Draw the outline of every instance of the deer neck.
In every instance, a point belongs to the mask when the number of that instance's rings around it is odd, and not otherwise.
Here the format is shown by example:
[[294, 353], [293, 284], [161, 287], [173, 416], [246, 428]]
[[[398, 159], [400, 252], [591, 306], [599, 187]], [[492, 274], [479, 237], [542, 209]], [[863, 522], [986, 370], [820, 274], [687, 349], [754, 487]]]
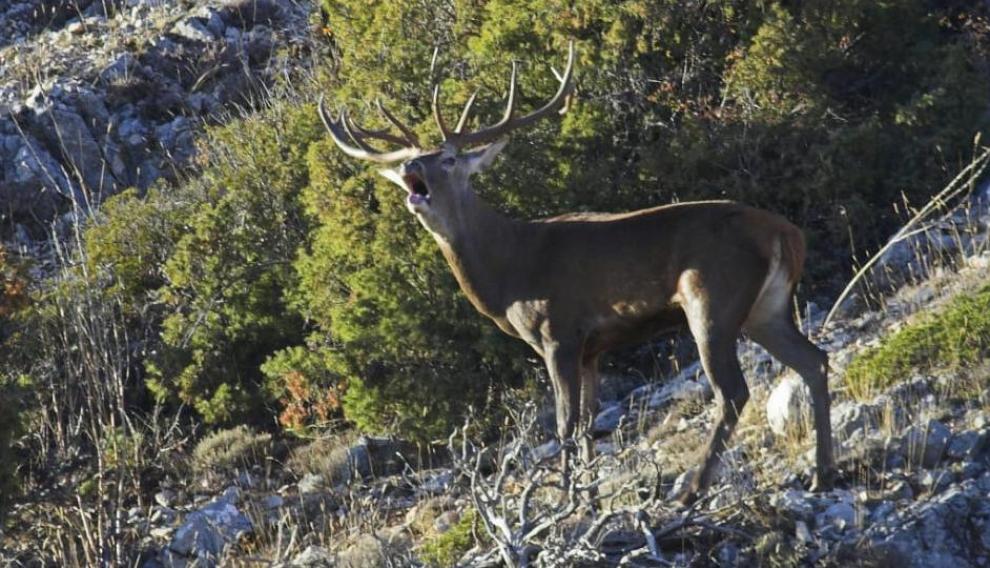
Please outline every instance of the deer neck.
[[465, 198], [458, 203], [452, 219], [443, 235], [431, 231], [438, 243], [460, 286], [476, 309], [490, 317], [502, 316], [510, 303], [509, 288], [512, 281], [520, 272], [521, 255], [528, 232], [528, 223], [511, 219], [499, 213], [485, 202], [472, 191], [468, 190]]

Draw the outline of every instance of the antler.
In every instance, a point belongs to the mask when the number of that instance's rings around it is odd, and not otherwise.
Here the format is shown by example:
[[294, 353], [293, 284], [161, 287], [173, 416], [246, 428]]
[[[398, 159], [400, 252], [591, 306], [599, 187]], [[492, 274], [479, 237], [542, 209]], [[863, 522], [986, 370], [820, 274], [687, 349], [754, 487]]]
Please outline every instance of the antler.
[[[574, 88], [573, 84], [574, 42], [570, 41], [567, 64], [563, 76], [553, 71], [560, 83], [558, 90], [551, 100], [542, 107], [524, 116], [514, 117], [516, 101], [516, 66], [513, 62], [506, 108], [502, 119], [494, 125], [472, 132], [463, 132], [470, 116], [471, 109], [477, 97], [477, 90], [468, 100], [453, 131], [449, 130], [440, 111], [440, 86], [437, 82], [433, 88], [432, 108], [435, 120], [446, 144], [458, 149], [499, 139], [513, 130], [527, 126], [558, 110], [562, 115], [567, 109], [567, 102]], [[401, 132], [402, 137], [385, 130], [371, 130], [363, 128], [348, 116], [346, 109], [341, 109], [336, 120], [326, 111], [324, 99], [321, 95], [318, 106], [319, 115], [334, 141], [345, 153], [353, 157], [382, 163], [406, 160], [422, 153], [420, 141], [414, 132], [384, 107], [380, 100], [376, 100], [376, 106], [385, 118]], [[377, 139], [404, 147], [388, 152], [380, 151], [367, 143], [365, 139]], [[436, 64], [436, 53], [431, 68]]]
[[472, 132], [464, 133], [462, 131], [467, 122], [471, 107], [477, 94], [472, 95], [465, 106], [457, 126], [454, 132], [449, 131], [440, 111], [439, 99], [440, 89], [439, 83], [434, 84], [432, 105], [435, 120], [443, 136], [445, 144], [458, 148], [489, 142], [503, 137], [513, 130], [527, 126], [558, 110], [563, 114], [567, 109], [566, 103], [574, 88], [572, 83], [574, 56], [574, 44], [571, 40], [569, 47], [567, 66], [562, 76], [554, 72], [561, 84], [553, 98], [542, 107], [526, 115], [517, 118], [513, 117], [516, 101], [516, 66], [513, 62], [505, 113], [499, 122], [489, 127]]
[[[337, 146], [348, 155], [357, 158], [382, 163], [402, 161], [416, 156], [421, 153], [419, 141], [415, 134], [386, 109], [380, 101], [375, 102], [384, 116], [404, 134], [400, 137], [383, 130], [368, 130], [361, 127], [347, 115], [346, 109], [341, 109], [336, 120], [327, 112], [323, 95], [318, 102], [318, 114]], [[400, 149], [388, 152], [379, 151], [365, 142], [365, 139], [377, 139], [404, 146]]]

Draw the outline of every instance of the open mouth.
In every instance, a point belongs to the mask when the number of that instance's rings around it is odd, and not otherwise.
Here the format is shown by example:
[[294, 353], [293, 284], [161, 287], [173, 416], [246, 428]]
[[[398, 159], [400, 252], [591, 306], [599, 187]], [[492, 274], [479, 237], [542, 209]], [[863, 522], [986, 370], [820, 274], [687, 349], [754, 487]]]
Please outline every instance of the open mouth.
[[406, 187], [409, 192], [408, 201], [412, 204], [420, 204], [424, 203], [428, 204], [430, 200], [429, 190], [424, 180], [414, 173], [410, 173], [403, 176]]

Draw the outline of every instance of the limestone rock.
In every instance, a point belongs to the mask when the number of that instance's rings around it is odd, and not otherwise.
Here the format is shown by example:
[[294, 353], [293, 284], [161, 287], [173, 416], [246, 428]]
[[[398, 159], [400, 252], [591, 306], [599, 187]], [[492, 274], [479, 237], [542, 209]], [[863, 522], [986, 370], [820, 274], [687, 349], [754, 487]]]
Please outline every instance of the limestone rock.
[[811, 397], [807, 387], [798, 375], [789, 375], [783, 379], [775, 386], [767, 400], [766, 407], [767, 421], [772, 431], [778, 435], [782, 435], [811, 423]]

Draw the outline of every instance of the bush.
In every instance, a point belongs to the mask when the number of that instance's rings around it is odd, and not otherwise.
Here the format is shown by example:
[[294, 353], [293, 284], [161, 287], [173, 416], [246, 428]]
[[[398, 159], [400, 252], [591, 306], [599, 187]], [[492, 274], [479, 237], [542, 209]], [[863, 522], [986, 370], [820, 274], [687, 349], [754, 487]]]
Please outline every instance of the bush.
[[912, 373], [922, 373], [939, 368], [965, 368], [981, 361], [990, 353], [990, 285], [972, 294], [961, 295], [951, 300], [947, 306], [937, 313], [924, 316], [887, 337], [880, 345], [866, 350], [855, 357], [846, 370], [845, 380], [851, 395], [860, 400], [867, 400], [887, 387], [904, 380]]
[[324, 350], [312, 350], [302, 346], [294, 346], [275, 353], [260, 368], [266, 379], [266, 389], [269, 397], [276, 402], [281, 410], [278, 416], [278, 422], [284, 428], [301, 435], [311, 428], [326, 429], [333, 418], [339, 418], [341, 405], [339, 388], [340, 384], [339, 377], [329, 370], [327, 359], [330, 355]]
[[320, 136], [314, 108], [278, 103], [249, 119], [235, 121], [208, 134], [209, 162], [199, 181], [201, 198], [185, 222], [184, 231], [162, 269], [167, 282], [161, 296], [169, 312], [161, 325], [161, 347], [147, 362], [149, 388], [161, 400], [177, 400], [191, 405], [207, 424], [229, 424], [244, 421], [266, 423], [274, 402], [266, 394], [260, 366], [274, 351], [302, 341], [303, 321], [288, 308], [289, 296], [296, 287], [291, 261], [306, 235], [308, 226], [297, 196], [308, 180], [305, 157], [308, 146]]
[[477, 514], [474, 509], [467, 509], [460, 517], [457, 523], [452, 526], [449, 530], [425, 542], [419, 549], [419, 557], [429, 566], [443, 567], [455, 566], [462, 556], [475, 545], [475, 539], [473, 535], [473, 526], [477, 518]]
[[351, 430], [314, 440], [307, 444], [294, 449], [289, 457], [288, 466], [297, 476], [301, 477], [306, 473], [313, 473], [323, 475], [328, 484], [333, 486], [351, 481], [354, 477], [352, 473], [353, 465], [350, 449], [359, 441], [359, 437], [355, 431]]
[[25, 433], [23, 411], [26, 378], [17, 376], [5, 363], [6, 343], [9, 335], [14, 332], [12, 320], [28, 305], [27, 280], [20, 265], [9, 260], [5, 248], [0, 244], [0, 407], [3, 411], [0, 415], [0, 520], [12, 501], [19, 492], [17, 469], [22, 460], [17, 456], [14, 444]]
[[22, 409], [24, 402], [24, 386], [0, 374], [0, 408], [5, 409], [0, 415], [0, 521], [6, 512], [12, 501], [20, 492], [18, 469], [22, 461], [15, 448], [15, 443], [26, 432]]
[[245, 426], [239, 426], [231, 429], [218, 430], [207, 435], [196, 445], [193, 451], [193, 459], [194, 465], [198, 471], [223, 471], [238, 468], [244, 468], [261, 463], [270, 453], [271, 442], [272, 438], [270, 434], [264, 433], [258, 433]]

